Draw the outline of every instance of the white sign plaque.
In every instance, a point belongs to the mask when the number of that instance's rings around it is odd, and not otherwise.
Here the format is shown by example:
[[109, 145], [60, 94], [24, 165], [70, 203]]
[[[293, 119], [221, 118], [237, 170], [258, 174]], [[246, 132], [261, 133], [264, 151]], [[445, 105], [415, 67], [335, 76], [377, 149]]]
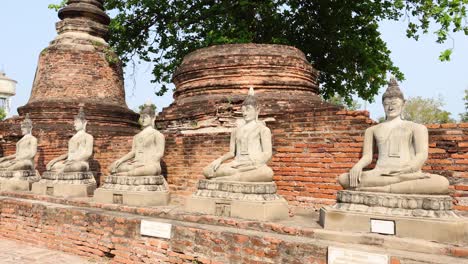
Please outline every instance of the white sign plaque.
[[386, 255], [371, 253], [361, 251], [351, 250], [343, 248], [332, 247], [328, 247], [328, 264], [389, 264], [389, 257]]
[[395, 222], [390, 220], [384, 220], [372, 219], [370, 221], [372, 222], [370, 223], [371, 229], [371, 233], [375, 233], [391, 235], [395, 235]]
[[154, 237], [170, 239], [171, 238], [171, 234], [172, 224], [159, 222], [145, 220], [141, 220], [140, 233], [142, 235]]

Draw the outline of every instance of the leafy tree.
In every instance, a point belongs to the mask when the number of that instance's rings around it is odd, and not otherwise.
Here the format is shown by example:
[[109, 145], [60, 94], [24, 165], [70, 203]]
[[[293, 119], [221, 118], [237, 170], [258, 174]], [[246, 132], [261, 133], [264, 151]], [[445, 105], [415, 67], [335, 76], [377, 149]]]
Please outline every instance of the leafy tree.
[[379, 123], [381, 123], [385, 121], [387, 119], [383, 116], [382, 116], [378, 118], [377, 121]]
[[68, 0], [62, 0], [60, 3], [56, 4], [49, 4], [48, 7], [49, 9], [53, 9], [53, 10], [57, 11], [63, 7], [67, 4]]
[[6, 113], [4, 109], [2, 108], [0, 108], [0, 121], [4, 120], [6, 117]]
[[465, 113], [461, 114], [460, 115], [460, 120], [461, 118], [460, 122], [468, 122], [468, 89], [465, 89], [465, 94], [464, 98], [465, 104]]
[[455, 121], [450, 117], [450, 113], [446, 111], [441, 109], [444, 105], [443, 99], [439, 97], [438, 99], [430, 98], [423, 98], [419, 96], [413, 98], [409, 98], [406, 103], [403, 114], [404, 119], [407, 120], [422, 124], [430, 124], [435, 123], [439, 124], [446, 123], [451, 123]]
[[[307, 58], [321, 73], [319, 79], [321, 84], [320, 93], [326, 98], [330, 98], [337, 93], [350, 103], [354, 94], [366, 100], [372, 100], [380, 87], [386, 85], [386, 74], [391, 73], [401, 80], [405, 78], [390, 58], [390, 52], [381, 37], [378, 26], [378, 22], [385, 19], [396, 20], [408, 18], [407, 36], [417, 40], [421, 34], [427, 34], [432, 20], [440, 28], [435, 32], [438, 43], [444, 43], [452, 32], [462, 31], [468, 35], [468, 27], [465, 22], [468, 0], [446, 0], [442, 1], [416, 0], [358, 0], [211, 0], [106, 0], [105, 5], [108, 10], [113, 10], [116, 14], [111, 23], [110, 43], [125, 63], [135, 57], [154, 64], [153, 73], [154, 77], [153, 82], [162, 83], [162, 88], [155, 93], [162, 96], [166, 91], [172, 75], [184, 56], [194, 50], [212, 45], [230, 43], [268, 43], [292, 45], [305, 52]], [[441, 52], [440, 60], [449, 60], [451, 49]]]
[[328, 102], [335, 105], [342, 106], [349, 110], [358, 110], [360, 107], [361, 109], [361, 105], [358, 101], [354, 100], [353, 100], [349, 103], [344, 100], [344, 98], [339, 95], [334, 95], [334, 96], [326, 100]]
[[[143, 105], [138, 106], [139, 112], [140, 112], [145, 108], [146, 104], [141, 104]], [[150, 105], [153, 109], [156, 113], [157, 107], [155, 104], [151, 103]]]

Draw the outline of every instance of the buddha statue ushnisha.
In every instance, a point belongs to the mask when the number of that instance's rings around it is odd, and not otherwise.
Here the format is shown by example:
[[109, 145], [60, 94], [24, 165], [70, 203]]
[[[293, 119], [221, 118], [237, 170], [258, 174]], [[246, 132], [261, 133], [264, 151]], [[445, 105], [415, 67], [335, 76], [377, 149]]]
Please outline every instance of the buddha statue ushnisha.
[[148, 102], [140, 113], [140, 122], [143, 128], [143, 130], [133, 137], [132, 150], [128, 153], [113, 163], [112, 164], [109, 169], [111, 175], [120, 176], [156, 176], [161, 174], [160, 159], [163, 157], [165, 148], [165, 140], [163, 134], [158, 131], [154, 128], [155, 116], [155, 110]]
[[[270, 129], [262, 122], [258, 120], [259, 107], [258, 107], [253, 88], [250, 88], [249, 93], [242, 106], [242, 110], [243, 119], [236, 129], [231, 133], [230, 146], [229, 152], [214, 161], [204, 169], [203, 173], [205, 177], [212, 180], [221, 181], [252, 182], [272, 182], [273, 172], [271, 168], [267, 166], [267, 162], [272, 158], [272, 142]], [[234, 159], [230, 162], [222, 164], [229, 159]]]
[[31, 134], [32, 130], [32, 122], [27, 113], [21, 125], [21, 129], [23, 137], [17, 142], [16, 146], [16, 150], [15, 154], [7, 156], [0, 158], [0, 170], [3, 171], [32, 171], [35, 169], [34, 162], [34, 158], [37, 152], [37, 139]]
[[[405, 104], [405, 100], [396, 80], [392, 78], [389, 83], [388, 87], [382, 98], [386, 118], [384, 122], [368, 128], [365, 132], [362, 158], [353, 167], [350, 172], [340, 175], [338, 180], [341, 186], [346, 189], [354, 189], [360, 191], [411, 194], [447, 194], [449, 183], [445, 177], [422, 172], [421, 169], [428, 157], [428, 132], [426, 126], [401, 119], [402, 112]], [[373, 157], [374, 141], [378, 149], [378, 160], [374, 169], [366, 171], [362, 170], [371, 163]]]

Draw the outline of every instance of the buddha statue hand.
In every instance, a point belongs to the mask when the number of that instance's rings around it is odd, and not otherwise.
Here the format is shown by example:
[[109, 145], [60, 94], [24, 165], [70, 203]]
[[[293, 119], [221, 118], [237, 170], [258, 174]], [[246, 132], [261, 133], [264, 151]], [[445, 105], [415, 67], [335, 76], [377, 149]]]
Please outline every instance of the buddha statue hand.
[[240, 168], [244, 167], [254, 167], [254, 162], [253, 162], [249, 160], [247, 162], [247, 160], [245, 161], [234, 161], [231, 163], [231, 167], [234, 168], [242, 169]]
[[121, 160], [117, 160], [115, 161], [110, 165], [109, 170], [111, 173], [115, 173], [118, 171], [116, 171], [118, 167], [122, 164], [122, 161]]
[[49, 171], [51, 170], [53, 166], [56, 162], [56, 160], [54, 159], [50, 161], [46, 166], [46, 170]]
[[221, 158], [219, 158], [215, 160], [211, 163], [210, 167], [211, 167], [213, 171], [216, 171], [220, 166], [222, 162]]
[[349, 186], [352, 188], [356, 188], [359, 184], [361, 180], [362, 170], [363, 168], [358, 164], [357, 164], [353, 166], [349, 173]]

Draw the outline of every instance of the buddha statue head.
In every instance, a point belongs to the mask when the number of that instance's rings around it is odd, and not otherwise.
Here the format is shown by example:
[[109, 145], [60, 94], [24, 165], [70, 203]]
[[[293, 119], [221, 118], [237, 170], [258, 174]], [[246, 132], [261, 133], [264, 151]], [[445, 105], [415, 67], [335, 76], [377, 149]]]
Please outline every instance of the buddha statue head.
[[149, 126], [154, 127], [155, 116], [155, 111], [154, 106], [150, 103], [152, 102], [147, 102], [144, 106], [140, 113], [140, 124], [141, 124], [143, 128], [145, 128]]
[[405, 103], [404, 95], [400, 89], [396, 80], [393, 76], [388, 83], [388, 87], [382, 97], [382, 101], [387, 121], [401, 116]]
[[257, 100], [256, 100], [253, 87], [250, 87], [249, 92], [247, 97], [244, 101], [241, 109], [243, 117], [246, 122], [249, 122], [253, 120], [257, 120], [258, 118], [259, 108], [257, 104]]
[[25, 117], [23, 121], [21, 123], [21, 127], [22, 135], [26, 135], [31, 133], [32, 129], [32, 122], [30, 118], [29, 117], [29, 112]]
[[76, 131], [81, 131], [81, 130], [85, 131], [86, 130], [87, 120], [85, 119], [85, 115], [84, 110], [82, 106], [80, 106], [79, 112], [74, 118], [74, 126]]

